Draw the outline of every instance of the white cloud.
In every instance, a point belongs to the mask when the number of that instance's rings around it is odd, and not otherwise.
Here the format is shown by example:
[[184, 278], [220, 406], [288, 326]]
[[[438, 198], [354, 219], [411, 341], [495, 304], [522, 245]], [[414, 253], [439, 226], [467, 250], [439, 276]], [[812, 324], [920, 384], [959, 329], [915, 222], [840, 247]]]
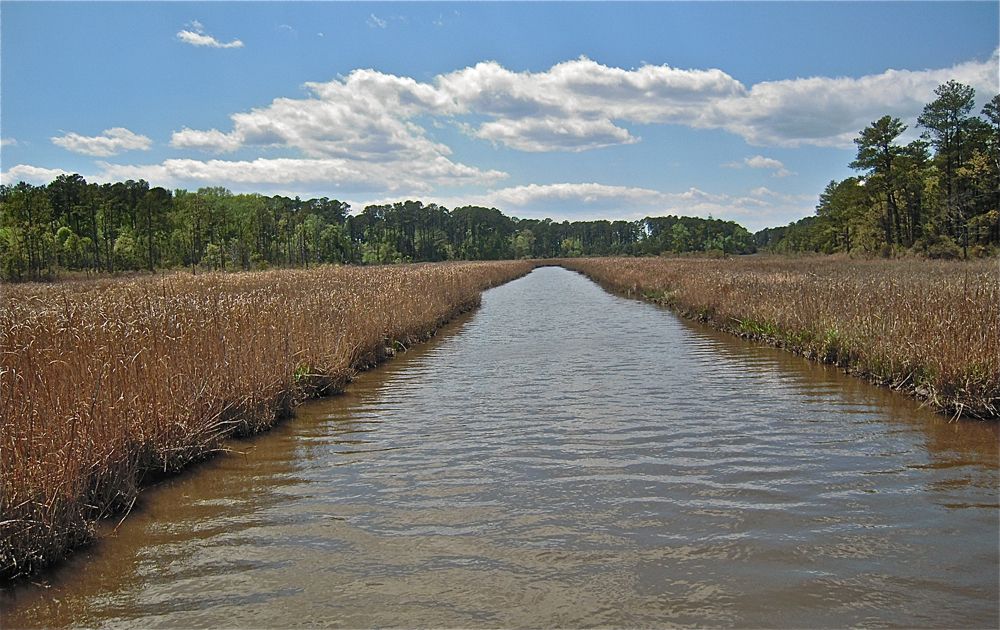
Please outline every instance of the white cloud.
[[773, 197], [780, 196], [780, 194], [766, 187], [763, 186], [752, 189], [749, 193], [750, 195], [756, 197]]
[[84, 136], [74, 132], [70, 132], [63, 136], [56, 136], [51, 138], [52, 143], [72, 152], [99, 157], [106, 157], [116, 155], [124, 151], [135, 150], [149, 150], [152, 145], [152, 141], [149, 137], [135, 133], [123, 127], [116, 127], [102, 131], [102, 135], [92, 136]]
[[[84, 175], [86, 180], [100, 183], [144, 179], [153, 185], [169, 188], [193, 188], [222, 185], [236, 192], [291, 192], [304, 195], [389, 194], [405, 191], [416, 196], [426, 196], [437, 186], [491, 186], [507, 177], [506, 173], [494, 170], [483, 170], [441, 159], [415, 164], [387, 163], [383, 164], [343, 159], [258, 158], [253, 160], [199, 160], [182, 158], [166, 160], [155, 164], [115, 164], [98, 160], [96, 172]], [[0, 179], [4, 184], [23, 180], [33, 183], [43, 184], [68, 171], [20, 164], [0, 174]]]
[[0, 147], [5, 146], [18, 146], [18, 141], [14, 138], [0, 138]]
[[[752, 144], [791, 147], [805, 145], [850, 147], [859, 130], [886, 112], [912, 122], [940, 84], [951, 78], [972, 85], [984, 99], [998, 91], [997, 52], [988, 61], [970, 61], [948, 68], [917, 71], [893, 70], [858, 78], [800, 78], [746, 86], [721, 70], [687, 70], [649, 64], [630, 70], [605, 66], [585, 58], [561, 63], [539, 73], [509, 71], [495, 62], [485, 62], [435, 78], [435, 87], [448, 96], [458, 114], [468, 112], [495, 117], [480, 127], [480, 136], [494, 140], [498, 137], [510, 146], [534, 151], [546, 146], [547, 127], [537, 121], [555, 119], [584, 128], [584, 122], [605, 121], [602, 127], [591, 125], [594, 135], [580, 134], [573, 139], [581, 150], [606, 145], [608, 127], [623, 128], [627, 123], [652, 124], [677, 124], [702, 129], [723, 129], [741, 136]], [[632, 142], [632, 135], [624, 128], [618, 139]], [[503, 135], [491, 132], [496, 126], [506, 131]], [[565, 143], [549, 147], [566, 150]]]
[[565, 151], [578, 152], [601, 147], [622, 144], [630, 144], [640, 141], [624, 129], [616, 126], [608, 119], [565, 119], [548, 118], [512, 120], [500, 120], [485, 123], [471, 133], [477, 137], [502, 144], [518, 150], [529, 152]]
[[423, 194], [431, 192], [435, 186], [491, 185], [506, 177], [505, 173], [494, 170], [485, 171], [441, 158], [418, 163], [374, 162], [336, 158], [305, 159], [299, 158], [259, 158], [252, 160], [221, 160], [169, 159], [159, 164], [143, 165], [126, 165], [99, 162], [101, 170], [95, 177], [105, 181], [116, 181], [142, 178], [156, 185], [171, 187], [192, 187], [222, 185], [244, 192], [258, 192], [279, 187], [299, 187], [304, 190], [331, 189], [360, 192], [410, 190]]
[[744, 163], [750, 168], [767, 169], [783, 169], [784, 165], [778, 160], [759, 155], [757, 155], [744, 159]]
[[[176, 148], [196, 149], [216, 153], [225, 153], [251, 147], [274, 147], [295, 151], [307, 159], [296, 160], [306, 173], [323, 173], [326, 182], [341, 176], [350, 185], [374, 186], [377, 181], [387, 189], [415, 183], [417, 178], [425, 178], [418, 188], [426, 191], [431, 184], [458, 185], [492, 183], [507, 175], [498, 171], [485, 171], [452, 161], [450, 147], [430, 139], [425, 129], [410, 119], [434, 109], [448, 106], [445, 98], [432, 87], [409, 78], [389, 75], [370, 70], [356, 70], [346, 77], [325, 83], [307, 83], [308, 96], [304, 98], [277, 98], [267, 106], [233, 114], [231, 131], [182, 129], [172, 134], [171, 145]], [[250, 168], [248, 172], [265, 184], [273, 180], [267, 169]], [[212, 171], [230, 173], [229, 164], [248, 164], [244, 162], [213, 161]], [[272, 167], [291, 163], [272, 161], [265, 162]], [[295, 181], [296, 174], [282, 175], [281, 179]], [[198, 173], [207, 171], [195, 164]], [[246, 174], [234, 173], [240, 179]]]
[[772, 170], [772, 177], [781, 178], [796, 174], [787, 169], [781, 161], [760, 155], [756, 155], [751, 157], [746, 158], [741, 162], [731, 162], [723, 164], [724, 167], [733, 168], [743, 168], [745, 167], [757, 169], [765, 169]]
[[700, 125], [725, 129], [741, 136], [751, 144], [793, 147], [805, 145], [851, 147], [860, 130], [883, 115], [897, 116], [912, 125], [925, 104], [934, 99], [933, 91], [939, 85], [951, 79], [970, 85], [975, 88], [981, 100], [987, 99], [1000, 90], [997, 71], [1000, 55], [999, 49], [986, 61], [969, 61], [947, 68], [914, 71], [889, 69], [881, 73], [857, 78], [812, 77], [759, 83], [753, 86], [744, 98], [722, 100], [715, 103]]
[[373, 12], [366, 21], [369, 27], [373, 28], [377, 28], [384, 29], [387, 27], [387, 21], [378, 17]]
[[204, 27], [199, 21], [195, 20], [188, 25], [191, 30], [183, 29], [176, 34], [177, 39], [184, 43], [198, 47], [207, 47], [223, 49], [232, 48], [241, 48], [245, 46], [242, 41], [237, 39], [227, 42], [221, 42], [214, 37], [204, 32]]
[[8, 170], [0, 173], [0, 183], [7, 185], [12, 185], [22, 181], [37, 185], [47, 184], [56, 178], [61, 175], [71, 174], [63, 169], [53, 168], [38, 167], [30, 165], [16, 165]]
[[208, 130], [193, 130], [185, 127], [181, 130], [172, 134], [170, 145], [175, 148], [190, 148], [215, 153], [223, 153], [233, 151], [239, 148], [241, 141], [232, 134], [226, 134], [214, 129]]
[[658, 191], [645, 188], [608, 185], [591, 182], [589, 183], [561, 183], [541, 185], [535, 184], [505, 188], [491, 192], [489, 196], [502, 206], [528, 210], [553, 204], [569, 203], [575, 206], [581, 206], [607, 208], [624, 204], [647, 207], [665, 204], [669, 196]]

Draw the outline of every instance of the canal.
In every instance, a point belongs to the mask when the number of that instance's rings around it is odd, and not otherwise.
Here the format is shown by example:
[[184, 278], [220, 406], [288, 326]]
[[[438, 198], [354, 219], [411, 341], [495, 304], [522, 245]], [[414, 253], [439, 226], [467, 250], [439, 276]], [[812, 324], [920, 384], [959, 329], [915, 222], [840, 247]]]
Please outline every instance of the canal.
[[909, 399], [775, 349], [758, 346], [679, 319], [661, 308], [608, 294], [584, 277], [560, 268], [546, 267], [484, 294], [482, 308], [446, 328], [437, 338], [358, 378], [344, 395], [310, 402], [269, 434], [231, 444], [235, 451], [146, 490], [130, 517], [56, 570], [0, 599], [4, 626], [211, 626], [216, 627], [367, 626], [889, 626], [998, 627], [998, 425], [949, 421]]

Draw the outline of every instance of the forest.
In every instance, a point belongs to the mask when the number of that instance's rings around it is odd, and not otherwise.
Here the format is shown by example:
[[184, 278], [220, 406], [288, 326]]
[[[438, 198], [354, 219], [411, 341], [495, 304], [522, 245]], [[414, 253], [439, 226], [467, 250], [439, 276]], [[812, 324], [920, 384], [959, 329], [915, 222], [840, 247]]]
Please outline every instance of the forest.
[[994, 255], [1000, 242], [1000, 94], [993, 97], [982, 109], [979, 116], [973, 114], [976, 93], [972, 87], [951, 80], [935, 89], [936, 99], [925, 106], [917, 121], [921, 137], [901, 145], [900, 138], [908, 129], [899, 118], [886, 115], [868, 125], [855, 140], [857, 155], [850, 165], [858, 175], [829, 183], [820, 195], [815, 214], [783, 227], [764, 229], [754, 235], [757, 247], [777, 252], [863, 253], [888, 256], [910, 253], [933, 258], [964, 258]]
[[61, 175], [44, 187], [21, 183], [0, 190], [0, 276], [9, 280], [54, 278], [60, 271], [112, 272], [174, 268], [237, 270], [308, 266], [323, 263], [381, 263], [622, 255], [653, 255], [667, 252], [714, 251], [737, 254], [754, 252], [753, 236], [737, 223], [713, 219], [668, 216], [631, 221], [554, 221], [510, 217], [495, 208], [468, 206], [451, 209], [418, 201], [369, 206], [354, 215], [347, 203], [325, 198], [307, 199], [232, 193], [224, 188], [203, 188], [193, 192], [152, 187], [144, 180], [101, 184], [89, 183], [79, 175]]
[[859, 174], [829, 183], [820, 195], [814, 216], [752, 234], [735, 222], [673, 215], [635, 220], [556, 221], [510, 217], [494, 207], [465, 206], [452, 209], [412, 200], [368, 207], [354, 214], [348, 204], [334, 199], [234, 194], [220, 187], [173, 191], [136, 181], [96, 184], [78, 175], [62, 175], [43, 187], [23, 183], [0, 187], [0, 278], [13, 281], [50, 279], [65, 271], [113, 272], [178, 268], [224, 270], [302, 267], [324, 263], [379, 263], [627, 255], [651, 255], [705, 252], [726, 254], [818, 252], [891, 257], [910, 253], [933, 258], [964, 258], [994, 255], [1000, 242], [1000, 95], [995, 96], [974, 116], [975, 90], [951, 80], [935, 89], [936, 99], [925, 106], [917, 121], [922, 135], [906, 144], [899, 143], [907, 128], [900, 119], [886, 115], [864, 128], [855, 140], [858, 154], [850, 166]]

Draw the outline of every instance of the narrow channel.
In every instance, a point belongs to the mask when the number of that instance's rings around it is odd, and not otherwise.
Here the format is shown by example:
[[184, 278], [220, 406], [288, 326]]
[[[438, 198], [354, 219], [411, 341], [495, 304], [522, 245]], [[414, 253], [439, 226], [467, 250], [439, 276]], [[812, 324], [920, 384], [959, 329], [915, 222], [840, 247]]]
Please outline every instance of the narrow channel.
[[998, 426], [950, 422], [911, 400], [775, 349], [754, 345], [685, 321], [658, 307], [608, 294], [581, 275], [549, 266], [484, 294], [483, 307], [420, 347], [357, 379], [345, 395], [314, 401], [269, 434], [233, 446], [245, 453], [226, 455], [146, 491], [138, 508], [117, 530], [46, 577], [47, 587], [24, 586], [2, 598], [4, 626], [180, 626], [247, 627], [333, 626], [562, 627], [596, 626], [885, 626], [998, 627]]

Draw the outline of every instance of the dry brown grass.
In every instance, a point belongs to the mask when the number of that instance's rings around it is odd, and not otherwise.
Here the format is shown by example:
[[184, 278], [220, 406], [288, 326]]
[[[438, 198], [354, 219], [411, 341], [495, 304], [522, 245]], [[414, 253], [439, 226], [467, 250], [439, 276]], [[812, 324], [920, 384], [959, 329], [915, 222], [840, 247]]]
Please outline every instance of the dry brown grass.
[[772, 343], [814, 358], [836, 364], [880, 384], [909, 391], [949, 414], [995, 419], [1000, 411], [1000, 268], [997, 261], [943, 262], [919, 260], [871, 261], [825, 258], [748, 257], [724, 259], [673, 258], [641, 259], [610, 258], [559, 261], [565, 266], [584, 273], [609, 289], [657, 301], [730, 332]]
[[387, 348], [425, 338], [449, 318], [478, 304], [481, 291], [528, 272], [530, 263], [473, 263], [379, 267], [333, 267], [234, 274], [175, 275], [41, 285], [0, 286], [0, 578], [30, 573], [91, 537], [94, 520], [129, 507], [144, 479], [155, 473], [171, 472], [224, 447], [225, 437], [262, 431], [306, 397], [344, 385], [356, 370], [384, 358]]

